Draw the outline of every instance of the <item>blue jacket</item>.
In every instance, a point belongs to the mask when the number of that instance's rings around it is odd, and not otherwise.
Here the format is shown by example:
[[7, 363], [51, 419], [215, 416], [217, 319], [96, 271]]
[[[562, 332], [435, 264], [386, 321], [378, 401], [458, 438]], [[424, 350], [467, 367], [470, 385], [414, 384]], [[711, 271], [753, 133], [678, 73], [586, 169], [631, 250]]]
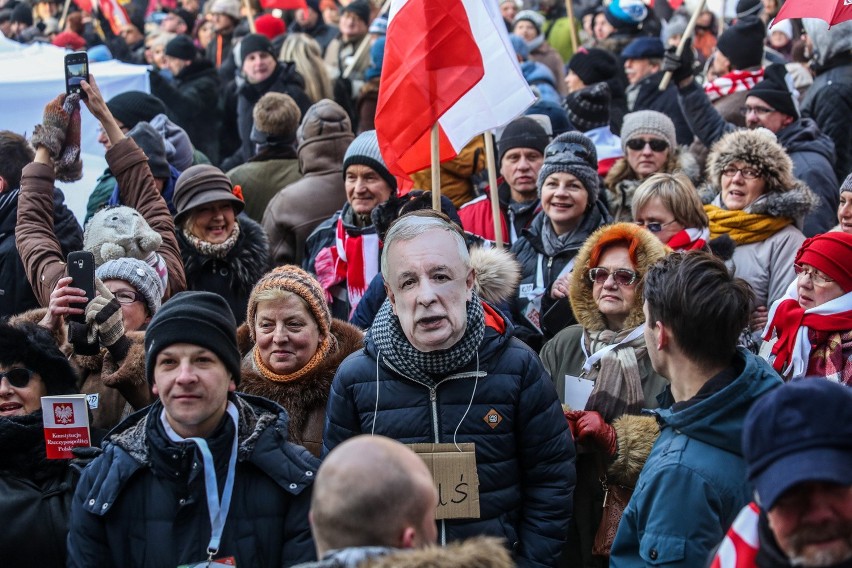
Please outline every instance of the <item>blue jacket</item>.
[[[366, 336], [364, 349], [349, 356], [341, 365], [333, 381], [326, 414], [324, 453], [329, 451], [347, 439], [360, 434], [373, 432], [407, 443], [475, 443], [480, 500], [480, 519], [439, 521], [439, 531], [442, 543], [478, 535], [491, 535], [504, 538], [515, 553], [518, 566], [550, 568], [555, 565], [567, 536], [575, 477], [573, 444], [554, 388], [537, 355], [512, 336], [512, 324], [502, 317], [504, 330], [488, 326], [479, 349], [479, 357], [453, 375], [445, 378], [433, 389], [396, 373], [383, 364], [377, 365], [377, 349], [370, 334]], [[502, 418], [494, 427], [484, 418], [494, 411]]]
[[734, 381], [705, 399], [678, 412], [667, 409], [654, 411], [660, 426], [660, 433], [643, 468], [632, 497], [623, 515], [611, 550], [610, 567], [615, 568], [657, 566], [692, 568], [707, 565], [710, 554], [721, 541], [737, 514], [751, 499], [751, 491], [746, 479], [746, 466], [742, 456], [741, 435], [745, 415], [755, 400], [781, 384], [781, 379], [765, 361], [741, 348], [737, 356], [737, 363], [743, 370]]

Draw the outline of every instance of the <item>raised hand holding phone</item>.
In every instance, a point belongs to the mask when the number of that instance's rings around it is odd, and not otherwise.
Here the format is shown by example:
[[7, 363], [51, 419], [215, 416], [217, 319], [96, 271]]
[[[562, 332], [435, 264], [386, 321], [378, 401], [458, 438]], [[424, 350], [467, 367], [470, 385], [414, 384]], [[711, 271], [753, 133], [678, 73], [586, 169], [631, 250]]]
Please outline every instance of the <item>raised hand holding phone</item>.
[[86, 95], [81, 86], [82, 81], [89, 79], [89, 70], [88, 57], [86, 52], [74, 52], [66, 55], [64, 59], [66, 94], [78, 94], [84, 99]]

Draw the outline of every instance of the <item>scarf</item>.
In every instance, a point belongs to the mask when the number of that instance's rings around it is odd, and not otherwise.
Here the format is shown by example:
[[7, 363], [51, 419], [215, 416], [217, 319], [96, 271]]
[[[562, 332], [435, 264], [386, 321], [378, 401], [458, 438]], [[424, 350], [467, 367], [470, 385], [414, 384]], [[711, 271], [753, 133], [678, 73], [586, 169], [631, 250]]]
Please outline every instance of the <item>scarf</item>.
[[[789, 379], [796, 379], [812, 374], [847, 383], [852, 379], [852, 366], [845, 365], [843, 354], [844, 342], [848, 350], [852, 344], [852, 292], [818, 306], [806, 310], [798, 304], [797, 281], [793, 281], [789, 286], [784, 297], [774, 302], [768, 316], [768, 323], [763, 333], [763, 340], [770, 340], [774, 331], [778, 338], [771, 352], [774, 357], [773, 366], [782, 376], [791, 373]], [[812, 346], [812, 338], [820, 341]]]
[[301, 368], [292, 373], [285, 375], [277, 374], [267, 366], [262, 360], [261, 355], [256, 345], [251, 349], [250, 359], [253, 369], [267, 379], [274, 382], [283, 383], [298, 381], [316, 369], [323, 360], [337, 350], [337, 342], [335, 337], [330, 332], [320, 343], [315, 353], [309, 361]]
[[375, 343], [379, 352], [377, 356], [383, 356], [391, 368], [409, 378], [433, 388], [444, 378], [469, 363], [477, 353], [485, 333], [485, 312], [481, 301], [474, 291], [470, 300], [466, 302], [467, 324], [463, 337], [455, 344], [447, 349], [428, 352], [421, 352], [412, 345], [401, 328], [398, 317], [392, 313], [390, 301], [386, 299], [382, 305], [368, 333]]
[[687, 228], [673, 235], [666, 245], [675, 251], [703, 250], [710, 238], [710, 232], [708, 228], [699, 229], [695, 228]]
[[711, 240], [726, 233], [737, 245], [742, 245], [762, 242], [793, 222], [792, 219], [752, 213], [748, 213], [742, 210], [733, 211], [724, 209], [717, 206], [708, 204], [703, 207], [709, 218], [709, 225]]
[[183, 234], [188, 243], [202, 255], [220, 259], [225, 258], [235, 245], [240, 233], [239, 223], [235, 222], [233, 230], [231, 234], [224, 242], [216, 244], [205, 241], [195, 236], [186, 228], [183, 229]]
[[540, 34], [529, 42], [525, 42], [529, 51], [530, 52], [534, 51], [543, 45], [545, 38], [543, 34]]
[[[638, 415], [645, 406], [645, 402], [638, 365], [638, 360], [646, 356], [647, 348], [643, 334], [638, 337], [612, 350], [601, 358], [598, 365], [593, 366], [584, 378], [596, 381], [584, 410], [598, 411], [607, 423], [625, 414]], [[590, 333], [584, 331], [583, 338], [586, 352], [592, 354], [608, 345], [617, 344], [628, 336], [635, 328], [631, 328], [619, 331], [606, 330]]]
[[332, 304], [335, 298], [331, 292], [332, 287], [345, 282], [351, 317], [370, 283], [379, 271], [379, 257], [381, 243], [374, 227], [357, 235], [350, 235], [346, 228], [342, 214], [336, 224], [335, 244], [319, 251], [315, 261], [315, 269], [318, 280], [325, 292], [327, 301]]
[[705, 92], [711, 102], [728, 95], [739, 92], [743, 92], [751, 90], [755, 85], [763, 79], [764, 73], [764, 68], [752, 71], [744, 70], [736, 70], [715, 79], [711, 82], [705, 83], [704, 88]]
[[546, 256], [551, 257], [555, 256], [566, 250], [568, 244], [574, 236], [576, 230], [565, 233], [561, 235], [557, 235], [549, 219], [546, 215], [542, 215], [542, 225], [541, 236], [543, 249]]

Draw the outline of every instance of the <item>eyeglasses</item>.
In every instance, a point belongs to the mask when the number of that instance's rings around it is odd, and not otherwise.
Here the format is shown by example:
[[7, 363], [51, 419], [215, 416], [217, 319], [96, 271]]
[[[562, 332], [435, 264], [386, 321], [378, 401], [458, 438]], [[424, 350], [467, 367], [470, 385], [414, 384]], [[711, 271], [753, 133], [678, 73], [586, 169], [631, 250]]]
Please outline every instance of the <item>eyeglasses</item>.
[[544, 157], [547, 158], [563, 153], [570, 153], [578, 158], [588, 162], [591, 161], [590, 149], [578, 143], [558, 142], [552, 142], [545, 148]]
[[634, 221], [634, 224], [645, 227], [649, 231], [653, 233], [657, 233], [661, 232], [663, 228], [671, 224], [676, 222], [676, 219], [672, 219], [674, 220], [664, 223], [654, 222], [647, 223], [640, 221]]
[[626, 142], [626, 147], [635, 151], [640, 151], [644, 149], [647, 144], [651, 149], [654, 152], [662, 152], [669, 148], [668, 142], [658, 139], [649, 139], [635, 138]]
[[737, 173], [741, 173], [745, 179], [752, 180], [759, 178], [761, 175], [761, 171], [753, 167], [739, 168], [732, 166], [727, 166], [722, 171], [722, 175], [731, 178], [735, 177]]
[[750, 113], [755, 113], [759, 118], [773, 112], [776, 112], [776, 110], [771, 108], [760, 106], [744, 106], [740, 108], [740, 113], [742, 116], [746, 116]]
[[804, 276], [808, 276], [813, 284], [819, 286], [824, 286], [836, 281], [813, 268], [806, 268], [805, 266], [798, 264], [794, 264], [793, 267], [798, 279], [800, 279]]
[[602, 267], [590, 268], [588, 274], [590, 279], [593, 283], [604, 284], [612, 274], [614, 283], [619, 286], [629, 287], [635, 284], [639, 279], [639, 274], [632, 270], [621, 268], [612, 271]]
[[34, 372], [25, 368], [15, 368], [8, 371], [0, 373], [0, 380], [5, 377], [13, 388], [25, 388], [28, 384]]
[[113, 293], [114, 296], [119, 303], [124, 305], [133, 303], [138, 301], [141, 302], [145, 300], [144, 296], [140, 293], [134, 291], [128, 290], [120, 290]]

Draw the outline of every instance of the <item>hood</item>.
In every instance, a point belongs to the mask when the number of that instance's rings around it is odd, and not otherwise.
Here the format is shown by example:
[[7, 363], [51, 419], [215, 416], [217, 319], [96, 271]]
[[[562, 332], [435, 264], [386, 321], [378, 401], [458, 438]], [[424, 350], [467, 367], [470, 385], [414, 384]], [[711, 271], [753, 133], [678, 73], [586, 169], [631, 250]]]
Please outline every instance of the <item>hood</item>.
[[193, 146], [185, 130], [173, 122], [164, 114], [159, 114], [152, 119], [149, 124], [161, 134], [164, 140], [166, 151], [166, 157], [168, 162], [181, 172], [189, 168], [194, 163]]
[[476, 276], [475, 289], [478, 295], [492, 305], [496, 305], [506, 301], [513, 297], [521, 278], [521, 267], [514, 255], [509, 250], [493, 248], [473, 247], [470, 252], [470, 262]]
[[555, 80], [553, 73], [547, 66], [539, 62], [531, 60], [521, 63], [521, 69], [524, 77], [529, 84], [545, 81], [555, 87], [556, 87]]
[[573, 312], [579, 324], [586, 330], [594, 332], [606, 329], [606, 320], [592, 297], [593, 286], [587, 275], [592, 252], [602, 238], [614, 230], [629, 232], [639, 242], [636, 251], [636, 268], [641, 278], [635, 289], [636, 293], [633, 307], [625, 323], [625, 329], [633, 328], [644, 323], [643, 302], [644, 275], [654, 263], [666, 256], [668, 250], [652, 233], [631, 223], [618, 223], [597, 229], [585, 242], [575, 258], [575, 265], [570, 277], [569, 298]]
[[417, 550], [401, 551], [373, 559], [363, 564], [358, 568], [510, 568], [515, 566], [507, 550], [500, 540], [492, 537], [476, 537], [464, 541], [451, 543], [444, 547], [433, 546]]
[[834, 141], [827, 135], [822, 132], [816, 122], [809, 118], [803, 118], [793, 123], [786, 128], [778, 132], [778, 142], [785, 148], [788, 153], [799, 152], [813, 152], [821, 155], [827, 159], [830, 163], [834, 164], [836, 159], [835, 146]]
[[814, 46], [813, 60], [820, 66], [824, 65], [837, 55], [847, 53], [852, 49], [852, 20], [836, 24], [829, 29], [827, 22], [819, 19], [806, 18], [801, 21]]
[[298, 151], [300, 170], [303, 174], [312, 173], [322, 173], [342, 171], [342, 163], [347, 149], [354, 139], [350, 118], [344, 109], [336, 103], [327, 99], [323, 99], [309, 108], [304, 117], [298, 131], [299, 146]]
[[782, 384], [781, 380], [768, 363], [740, 347], [736, 356], [737, 364], [744, 369], [738, 378], [726, 387], [706, 399], [678, 412], [673, 412], [669, 409], [655, 411], [659, 417], [664, 426], [668, 426], [690, 437], [738, 455], [742, 456], [741, 441], [743, 423], [747, 412], [756, 399]]

